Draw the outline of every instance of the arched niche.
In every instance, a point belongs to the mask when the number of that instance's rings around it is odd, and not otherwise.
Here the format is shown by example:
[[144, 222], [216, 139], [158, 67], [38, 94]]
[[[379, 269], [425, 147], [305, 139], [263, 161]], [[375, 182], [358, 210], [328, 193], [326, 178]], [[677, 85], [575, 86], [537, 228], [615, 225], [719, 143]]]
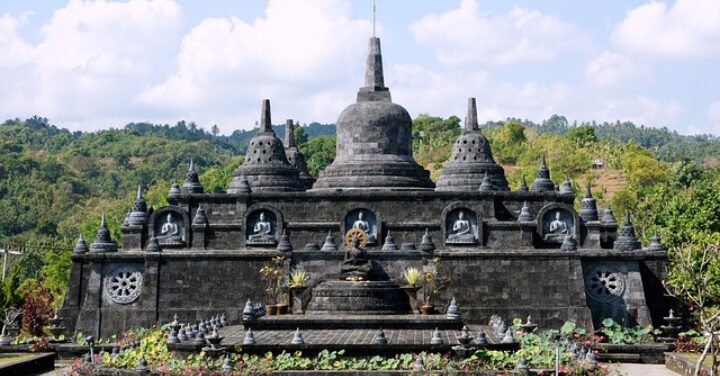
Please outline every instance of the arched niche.
[[477, 214], [480, 212], [477, 207], [470, 206], [465, 203], [458, 202], [450, 205], [445, 208], [441, 214], [443, 239], [446, 245], [459, 246], [465, 246], [481, 244], [483, 237], [483, 225], [482, 218]]
[[162, 248], [185, 248], [189, 244], [190, 234], [190, 223], [189, 214], [184, 208], [176, 206], [167, 206], [152, 212], [149, 223], [148, 229], [149, 237], [155, 237]]
[[[347, 213], [342, 224], [343, 234], [345, 234], [352, 229], [359, 228], [368, 234], [367, 246], [374, 246], [379, 244], [379, 234], [382, 234], [381, 219], [372, 208], [365, 207], [355, 208], [347, 212]], [[343, 235], [343, 243], [345, 239]]]
[[281, 212], [274, 207], [269, 205], [260, 204], [249, 207], [245, 219], [245, 233], [244, 240], [246, 245], [257, 246], [272, 246], [277, 245], [278, 239], [284, 230], [284, 220]]
[[552, 245], [558, 245], [562, 243], [567, 235], [574, 235], [580, 244], [580, 219], [574, 208], [570, 205], [561, 203], [554, 203], [545, 206], [538, 212], [537, 221], [537, 232], [540, 236], [540, 240], [545, 244]]

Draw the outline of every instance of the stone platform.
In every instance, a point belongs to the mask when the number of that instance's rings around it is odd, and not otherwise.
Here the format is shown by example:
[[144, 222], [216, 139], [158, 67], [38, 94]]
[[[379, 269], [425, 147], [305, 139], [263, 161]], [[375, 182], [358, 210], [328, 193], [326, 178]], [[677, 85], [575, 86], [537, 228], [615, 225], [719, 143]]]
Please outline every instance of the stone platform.
[[430, 315], [426, 316], [418, 315], [335, 315], [293, 315], [265, 316], [257, 320], [243, 323], [244, 327], [250, 327], [253, 331], [260, 330], [294, 330], [298, 327], [302, 329], [326, 329], [330, 330], [341, 329], [369, 329], [376, 330], [380, 328], [386, 329], [417, 330], [438, 328], [442, 330], [461, 330], [463, 323], [461, 319], [450, 319], [443, 315]]
[[311, 314], [351, 313], [355, 315], [390, 315], [410, 313], [411, 310], [406, 293], [400, 288], [398, 284], [391, 281], [361, 281], [329, 280], [321, 283], [312, 289], [312, 294], [306, 313]]
[[[444, 344], [434, 345], [429, 344], [435, 328], [413, 329], [384, 329], [388, 344], [373, 344], [373, 338], [379, 328], [338, 329], [328, 328], [306, 329], [300, 327], [305, 344], [299, 345], [290, 344], [296, 329], [283, 329], [261, 330], [252, 328], [256, 343], [252, 345], [242, 345], [247, 327], [240, 325], [233, 325], [217, 330], [225, 338], [220, 345], [224, 347], [241, 347], [244, 353], [263, 354], [269, 351], [275, 353], [301, 351], [308, 356], [324, 350], [333, 351], [345, 350], [346, 354], [353, 355], [372, 355], [376, 354], [391, 355], [403, 353], [435, 352], [446, 353], [452, 352], [454, 347], [459, 345], [458, 338], [461, 334], [460, 330], [449, 329], [445, 330], [440, 329]], [[491, 328], [486, 326], [468, 325], [469, 332], [474, 338], [480, 330], [485, 331], [488, 342], [487, 348], [495, 350], [514, 350], [518, 348], [518, 344], [503, 344], [500, 339], [493, 334]], [[171, 351], [186, 353], [200, 352], [205, 345], [196, 345], [191, 341], [167, 345]]]

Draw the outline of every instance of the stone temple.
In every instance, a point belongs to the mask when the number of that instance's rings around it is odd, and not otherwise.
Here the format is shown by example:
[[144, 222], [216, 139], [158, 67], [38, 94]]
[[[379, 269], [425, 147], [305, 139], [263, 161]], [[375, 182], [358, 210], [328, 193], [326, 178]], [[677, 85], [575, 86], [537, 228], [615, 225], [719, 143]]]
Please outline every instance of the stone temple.
[[589, 328], [608, 316], [627, 324], [660, 325], [669, 303], [660, 282], [665, 276], [667, 253], [657, 240], [644, 249], [638, 241], [628, 212], [620, 225], [610, 209], [599, 210], [588, 187], [579, 212], [574, 207], [576, 193], [568, 181], [556, 185], [543, 157], [535, 181], [512, 190], [478, 125], [475, 99], [469, 99], [464, 131], [455, 142], [452, 154], [436, 185], [430, 180], [429, 173], [415, 162], [412, 152], [412, 121], [406, 109], [392, 101], [390, 89], [384, 83], [380, 39], [370, 38], [365, 83], [358, 92], [357, 101], [342, 112], [337, 120], [337, 158], [314, 181], [307, 172], [303, 156], [292, 138], [293, 121], [288, 121], [288, 134], [283, 143], [272, 130], [270, 101], [262, 101], [260, 129], [248, 147], [245, 163], [237, 169], [226, 193], [205, 193], [192, 162], [182, 185], [173, 185], [168, 195], [169, 206], [148, 209], [140, 189], [122, 228], [122, 239], [111, 239], [104, 220], [90, 245], [80, 238], [74, 253], [68, 292], [61, 315], [73, 330], [105, 337], [131, 328], [171, 321], [175, 315], [184, 323], [222, 313], [232, 325], [248, 319], [257, 308], [245, 302], [266, 302], [265, 285], [259, 270], [275, 256], [285, 255], [284, 270], [305, 270], [310, 276], [304, 296], [294, 300], [288, 326], [299, 326], [314, 316], [339, 327], [364, 321], [387, 324], [394, 319], [417, 316], [421, 292], [409, 293], [402, 275], [409, 266], [447, 276], [451, 283], [434, 299], [439, 316], [459, 317], [466, 323], [486, 323], [494, 313], [506, 318], [531, 316], [540, 326], [557, 326], [570, 319]]

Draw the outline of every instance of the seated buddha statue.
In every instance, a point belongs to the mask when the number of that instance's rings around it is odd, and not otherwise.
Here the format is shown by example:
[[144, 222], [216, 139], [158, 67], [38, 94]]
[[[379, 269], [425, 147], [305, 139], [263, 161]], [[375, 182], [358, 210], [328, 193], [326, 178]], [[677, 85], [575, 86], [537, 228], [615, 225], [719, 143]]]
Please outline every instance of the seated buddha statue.
[[261, 212], [256, 223], [254, 224], [253, 228], [253, 232], [247, 237], [250, 242], [264, 243], [269, 242], [275, 242], [275, 236], [271, 233], [273, 232], [271, 223], [267, 220], [264, 212]]
[[557, 242], [563, 242], [566, 236], [570, 234], [569, 228], [566, 222], [561, 219], [561, 214], [559, 210], [555, 215], [555, 219], [550, 223], [548, 231], [544, 236], [544, 240], [548, 241]]
[[476, 242], [476, 237], [474, 233], [472, 224], [470, 222], [465, 216], [464, 212], [460, 211], [458, 214], [458, 218], [454, 221], [447, 239], [447, 242], [453, 244], [471, 244]]
[[174, 221], [171, 213], [168, 213], [166, 219], [165, 224], [164, 222], [160, 229], [160, 234], [155, 237], [160, 245], [183, 245], [184, 243], [179, 227]]
[[344, 280], [357, 281], [367, 280], [370, 271], [372, 266], [368, 258], [367, 252], [363, 249], [359, 247], [359, 241], [358, 237], [354, 237], [352, 241], [351, 246], [346, 249], [344, 260], [341, 267], [341, 274]]
[[376, 244], [376, 239], [375, 232], [373, 227], [364, 217], [364, 213], [360, 212], [358, 215], [358, 219], [354, 222], [352, 228], [359, 229], [365, 232], [368, 236], [367, 240], [367, 244]]

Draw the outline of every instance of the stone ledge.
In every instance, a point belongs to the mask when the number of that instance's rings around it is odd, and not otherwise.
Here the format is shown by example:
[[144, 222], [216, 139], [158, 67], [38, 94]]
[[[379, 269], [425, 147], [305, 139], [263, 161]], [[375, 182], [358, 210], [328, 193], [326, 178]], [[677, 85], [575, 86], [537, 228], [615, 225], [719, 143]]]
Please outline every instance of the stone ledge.
[[54, 363], [55, 353], [39, 353], [28, 358], [2, 365], [0, 365], [0, 375], [9, 376], [23, 376], [47, 372], [54, 370]]

